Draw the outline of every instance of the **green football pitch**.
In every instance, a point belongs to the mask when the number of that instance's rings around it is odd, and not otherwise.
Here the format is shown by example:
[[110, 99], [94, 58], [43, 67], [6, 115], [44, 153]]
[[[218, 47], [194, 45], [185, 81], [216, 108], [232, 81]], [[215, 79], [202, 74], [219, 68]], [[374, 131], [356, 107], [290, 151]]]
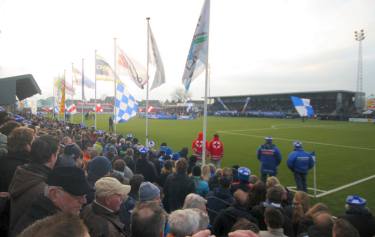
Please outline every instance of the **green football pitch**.
[[[208, 117], [207, 137], [211, 140], [213, 133], [218, 133], [225, 146], [225, 153], [222, 166], [231, 166], [235, 164], [249, 167], [253, 174], [259, 175], [259, 163], [256, 157], [256, 150], [264, 141], [264, 136], [272, 136], [276, 144], [282, 152], [283, 159], [279, 168], [278, 177], [283, 185], [290, 187], [295, 186], [293, 175], [286, 165], [287, 155], [293, 148], [292, 143], [296, 140], [301, 140], [306, 151], [315, 151], [317, 163], [316, 168], [316, 198], [313, 198], [313, 202], [325, 202], [336, 215], [343, 213], [346, 195], [357, 194], [367, 199], [369, 208], [375, 211], [375, 124], [365, 124], [345, 122], [308, 120], [304, 122], [298, 119], [235, 118], [217, 117]], [[192, 141], [202, 129], [202, 119], [194, 120], [149, 120], [149, 138], [155, 141], [158, 147], [161, 142], [166, 142], [176, 152], [186, 145], [190, 150]], [[145, 132], [145, 119], [133, 118], [127, 123], [117, 125], [117, 133], [125, 135], [132, 132], [144, 144]], [[108, 130], [108, 116], [98, 116], [97, 127], [104, 130]], [[314, 173], [312, 169], [308, 176], [308, 187], [313, 188]], [[79, 122], [81, 117], [76, 114], [74, 121]], [[88, 120], [87, 124], [91, 126], [94, 122]], [[314, 190], [310, 189], [309, 193], [314, 195]]]

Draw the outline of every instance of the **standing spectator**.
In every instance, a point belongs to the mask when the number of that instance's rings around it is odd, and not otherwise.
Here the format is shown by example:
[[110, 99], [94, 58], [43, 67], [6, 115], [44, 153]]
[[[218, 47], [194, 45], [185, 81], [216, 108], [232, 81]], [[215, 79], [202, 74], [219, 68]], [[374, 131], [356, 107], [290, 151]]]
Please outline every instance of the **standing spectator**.
[[153, 183], [157, 182], [158, 178], [158, 174], [155, 166], [154, 163], [149, 160], [149, 156], [150, 154], [148, 148], [144, 147], [140, 149], [139, 148], [140, 155], [139, 159], [136, 162], [136, 169], [135, 173], [141, 174], [144, 176], [145, 180]]
[[[203, 132], [200, 132], [199, 131], [198, 136], [194, 141], [193, 139], [192, 146], [193, 156], [194, 154], [197, 158], [197, 164], [200, 165], [201, 165], [202, 159], [203, 140]], [[208, 143], [206, 140], [206, 150], [208, 147]]]
[[299, 225], [301, 221], [302, 221], [304, 217], [306, 212], [310, 209], [309, 197], [308, 194], [302, 191], [297, 191], [294, 196], [293, 200], [293, 204], [291, 209], [292, 215], [292, 222], [294, 230], [294, 233], [297, 234], [299, 229]]
[[112, 168], [111, 162], [106, 157], [102, 156], [98, 156], [93, 159], [88, 163], [87, 176], [88, 182], [90, 186], [92, 189], [87, 196], [87, 203], [91, 203], [94, 199], [95, 195], [95, 191], [94, 188], [96, 181], [103, 177], [107, 175], [111, 172]]
[[75, 167], [60, 167], [55, 169], [48, 175], [46, 191], [44, 195], [40, 195], [31, 205], [29, 209], [24, 210], [24, 214], [20, 219], [16, 225], [11, 236], [15, 236], [16, 234], [20, 233], [27, 227], [36, 221], [55, 214], [61, 212], [73, 214], [78, 216], [82, 207], [86, 202], [85, 196], [90, 189], [82, 169]]
[[82, 217], [89, 230], [90, 236], [92, 237], [113, 236], [122, 237], [126, 236], [124, 229], [124, 225], [120, 222], [118, 214], [122, 201], [127, 198], [127, 194], [128, 194], [130, 190], [130, 186], [121, 184], [117, 179], [110, 177], [104, 177], [95, 182], [95, 198], [94, 202], [84, 208], [81, 214]]
[[114, 122], [112, 116], [110, 116], [108, 121], [109, 127], [109, 132], [113, 132], [114, 130], [114, 126], [113, 128]]
[[342, 218], [346, 220], [352, 224], [358, 231], [361, 237], [371, 237], [375, 235], [375, 219], [373, 215], [366, 206], [367, 202], [364, 198], [356, 195], [349, 195], [346, 200], [346, 211]]
[[282, 213], [277, 209], [273, 208], [267, 208], [264, 215], [265, 217], [265, 222], [267, 226], [267, 231], [260, 231], [259, 236], [262, 237], [287, 237], [287, 236], [283, 234], [283, 228], [282, 228], [284, 220]]
[[73, 143], [65, 145], [63, 153], [58, 158], [56, 163], [56, 167], [76, 167], [81, 168], [82, 166], [83, 161], [82, 160], [82, 151], [79, 147], [79, 146]]
[[302, 142], [297, 141], [295, 142], [294, 143], [294, 151], [290, 153], [287, 162], [287, 164], [289, 168], [294, 174], [295, 181], [297, 186], [297, 190], [307, 192], [307, 188], [306, 179], [308, 171], [313, 167], [315, 163], [314, 158], [314, 153], [309, 153], [304, 151], [302, 146]]
[[131, 220], [132, 220], [131, 225], [131, 236], [138, 237], [159, 237], [164, 236], [164, 229], [167, 216], [165, 212], [159, 204], [155, 202], [140, 202], [135, 208], [132, 213]]
[[57, 159], [58, 147], [58, 141], [53, 137], [49, 135], [44, 135], [34, 140], [31, 147], [31, 152], [30, 163], [18, 167], [13, 177], [9, 187], [9, 192], [11, 197], [10, 222], [10, 230], [11, 232], [25, 210], [29, 208], [31, 204], [39, 195], [43, 193], [46, 186], [47, 186], [46, 182], [48, 175], [54, 167]]
[[221, 168], [221, 163], [224, 153], [224, 146], [223, 142], [219, 139], [219, 135], [215, 133], [213, 138], [209, 143], [208, 148], [210, 156], [210, 162], [217, 168]]
[[346, 220], [341, 218], [337, 220], [336, 220], [333, 226], [332, 233], [332, 237], [359, 237], [361, 236], [356, 228], [355, 228]]
[[209, 189], [207, 181], [203, 180], [201, 176], [202, 172], [201, 171], [201, 167], [199, 166], [194, 166], [192, 172], [192, 179], [194, 183], [195, 187], [195, 193], [198, 194], [203, 197], [207, 197], [206, 196], [209, 191]]
[[268, 176], [276, 176], [277, 174], [277, 168], [279, 165], [282, 159], [281, 153], [275, 144], [273, 144], [273, 140], [272, 137], [265, 137], [265, 143], [258, 148], [257, 153], [257, 157], [261, 164], [261, 181], [266, 182]]
[[148, 182], [142, 182], [139, 189], [139, 201], [142, 202], [146, 202], [151, 201], [156, 202], [159, 204], [161, 203], [160, 194], [160, 190], [157, 186], [152, 183]]
[[188, 177], [187, 172], [187, 163], [185, 159], [181, 159], [176, 162], [176, 173], [169, 176], [166, 181], [164, 187], [164, 194], [165, 194], [163, 202], [165, 208], [169, 213], [177, 209], [182, 208], [185, 198], [189, 193], [194, 193], [195, 189], [194, 182]]
[[162, 151], [166, 153], [165, 154], [166, 156], [170, 156], [171, 157], [173, 152], [171, 148], [169, 147], [168, 146], [166, 142], [162, 142], [164, 143], [161, 143], [160, 150], [161, 153]]
[[245, 167], [239, 167], [238, 170], [238, 182], [232, 184], [231, 191], [233, 193], [238, 189], [240, 188], [247, 191], [248, 192], [252, 189], [251, 187], [250, 178], [251, 172], [249, 168]]

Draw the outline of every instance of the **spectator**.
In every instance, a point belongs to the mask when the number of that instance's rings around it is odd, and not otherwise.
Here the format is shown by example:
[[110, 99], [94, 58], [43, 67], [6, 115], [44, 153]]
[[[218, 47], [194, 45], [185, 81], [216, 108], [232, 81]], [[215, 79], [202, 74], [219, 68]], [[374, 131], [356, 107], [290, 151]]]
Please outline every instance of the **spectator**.
[[121, 176], [124, 180], [125, 184], [129, 184], [130, 179], [133, 177], [133, 172], [126, 166], [126, 162], [124, 160], [120, 159], [115, 159], [113, 163], [113, 173], [115, 173]]
[[127, 198], [127, 194], [128, 194], [130, 190], [130, 186], [121, 184], [117, 179], [110, 177], [104, 177], [95, 182], [95, 198], [94, 202], [84, 208], [81, 215], [85, 223], [88, 227], [89, 231], [91, 237], [112, 236], [126, 236], [124, 229], [124, 225], [120, 222], [118, 214], [122, 201]]
[[155, 185], [149, 182], [142, 182], [139, 189], [139, 201], [142, 202], [152, 201], [157, 203], [160, 204], [161, 204], [160, 193], [160, 189]]
[[208, 216], [198, 209], [184, 209], [180, 210], [176, 210], [172, 212], [169, 216], [168, 221], [170, 227], [169, 236], [178, 237], [184, 237], [190, 235], [192, 235], [198, 231], [206, 229], [208, 224]]
[[159, 181], [158, 184], [162, 187], [164, 187], [165, 182], [168, 176], [173, 173], [173, 162], [171, 161], [165, 161], [162, 170], [161, 168], [161, 173], [159, 177]]
[[296, 234], [307, 234], [307, 232], [308, 228], [314, 224], [313, 222], [313, 218], [317, 213], [324, 212], [329, 213], [328, 207], [325, 204], [321, 203], [317, 203], [311, 207], [299, 221], [298, 225], [298, 229]]
[[262, 237], [276, 237], [278, 236], [283, 237], [287, 237], [287, 236], [283, 234], [283, 230], [282, 226], [284, 221], [283, 216], [279, 210], [274, 208], [266, 208], [265, 214], [265, 222], [267, 226], [267, 231], [260, 231], [259, 236]]
[[83, 171], [76, 167], [60, 167], [55, 169], [48, 175], [47, 184], [44, 195], [40, 195], [31, 205], [29, 209], [24, 210], [24, 213], [15, 226], [12, 232], [11, 236], [15, 236], [36, 221], [55, 214], [59, 212], [70, 213], [78, 216], [82, 207], [86, 202], [85, 196], [88, 192], [90, 188], [88, 184]]
[[209, 191], [209, 189], [207, 181], [203, 180], [201, 176], [201, 167], [199, 166], [194, 166], [192, 172], [192, 179], [194, 183], [195, 188], [195, 192], [203, 197], [207, 197], [206, 196]]
[[231, 191], [233, 193], [238, 189], [240, 188], [247, 191], [248, 192], [252, 189], [252, 185], [251, 185], [249, 180], [251, 173], [250, 169], [246, 167], [239, 167], [238, 170], [238, 182], [232, 184]]
[[10, 222], [10, 232], [12, 232], [14, 227], [25, 210], [29, 208], [31, 204], [39, 195], [43, 193], [46, 186], [47, 177], [54, 167], [57, 159], [58, 147], [58, 141], [53, 137], [49, 135], [44, 135], [34, 140], [31, 147], [31, 152], [30, 163], [18, 167], [16, 170], [9, 187], [9, 192], [11, 197]]
[[164, 236], [164, 230], [166, 219], [166, 214], [162, 208], [157, 203], [153, 202], [141, 202], [135, 207], [132, 213], [131, 218], [132, 222], [131, 223], [131, 236], [138, 237], [157, 237]]
[[232, 232], [238, 230], [250, 230], [254, 232], [255, 233], [259, 233], [259, 228], [256, 224], [251, 222], [248, 220], [244, 218], [239, 218], [236, 223], [232, 226], [231, 231]]
[[148, 148], [147, 148], [144, 147], [139, 150], [140, 154], [140, 156], [138, 160], [136, 162], [136, 169], [135, 173], [141, 174], [144, 176], [145, 180], [153, 183], [157, 182], [158, 178], [158, 174], [155, 166], [154, 163], [149, 160], [149, 153]]
[[219, 139], [219, 135], [215, 133], [213, 138], [209, 143], [208, 148], [210, 156], [210, 162], [217, 168], [221, 168], [221, 163], [224, 153], [224, 146], [223, 142]]
[[313, 217], [313, 222], [314, 224], [308, 228], [307, 235], [310, 237], [331, 237], [332, 233], [333, 223], [333, 219], [332, 215], [326, 212], [317, 212]]
[[60, 213], [53, 215], [38, 221], [33, 224], [24, 230], [18, 237], [42, 237], [40, 236], [47, 237], [89, 237], [88, 229], [80, 218], [76, 215], [68, 213]]
[[87, 196], [87, 203], [91, 203], [94, 199], [95, 195], [95, 189], [94, 191], [95, 182], [101, 178], [107, 175], [111, 172], [112, 167], [111, 163], [109, 159], [103, 156], [98, 156], [93, 159], [88, 163], [87, 176], [88, 182], [90, 186], [92, 189]]
[[202, 178], [206, 181], [208, 182], [209, 181], [211, 177], [215, 175], [216, 170], [215, 166], [211, 164], [207, 164], [202, 167]]
[[207, 200], [202, 197], [199, 195], [192, 193], [191, 193], [187, 195], [184, 202], [183, 209], [192, 208], [200, 209], [201, 210], [206, 213], [207, 213], [207, 207], [206, 209]]
[[332, 233], [332, 237], [359, 237], [361, 236], [356, 228], [352, 225], [346, 220], [341, 218], [337, 220], [336, 220], [333, 226]]
[[63, 153], [58, 158], [56, 163], [56, 167], [76, 167], [81, 168], [82, 166], [82, 151], [79, 147], [79, 146], [73, 143], [65, 145]]
[[168, 146], [166, 142], [162, 142], [164, 143], [161, 143], [160, 147], [160, 151], [165, 153], [165, 155], [171, 157], [173, 152], [171, 148], [169, 147]]
[[307, 192], [307, 185], [306, 180], [308, 171], [314, 166], [315, 162], [313, 157], [315, 156], [314, 153], [309, 153], [304, 151], [302, 146], [302, 142], [297, 141], [293, 143], [294, 145], [294, 151], [290, 153], [287, 162], [288, 168], [293, 172], [297, 188], [297, 190]]
[[0, 133], [6, 135], [4, 136], [9, 136], [14, 129], [20, 127], [21, 125], [21, 124], [13, 120], [11, 120], [7, 121], [7, 122], [0, 126]]
[[261, 163], [261, 181], [266, 182], [268, 176], [276, 176], [277, 174], [277, 168], [279, 165], [282, 159], [281, 153], [280, 152], [276, 145], [272, 143], [272, 137], [265, 137], [265, 143], [258, 148], [257, 153], [257, 157], [258, 159]]
[[356, 195], [349, 195], [346, 200], [346, 211], [342, 218], [346, 220], [354, 226], [358, 231], [361, 237], [371, 237], [375, 235], [375, 219], [373, 215], [370, 211], [366, 206], [367, 202], [364, 198]]
[[263, 181], [258, 180], [253, 186], [249, 193], [249, 208], [250, 210], [255, 206], [259, 205], [265, 201], [266, 199], [266, 195], [267, 191], [266, 186]]
[[169, 176], [166, 181], [164, 187], [164, 194], [165, 194], [163, 202], [164, 206], [168, 212], [171, 212], [182, 207], [186, 196], [190, 193], [194, 193], [195, 188], [194, 183], [187, 175], [187, 163], [185, 159], [179, 159], [176, 163], [176, 173]]

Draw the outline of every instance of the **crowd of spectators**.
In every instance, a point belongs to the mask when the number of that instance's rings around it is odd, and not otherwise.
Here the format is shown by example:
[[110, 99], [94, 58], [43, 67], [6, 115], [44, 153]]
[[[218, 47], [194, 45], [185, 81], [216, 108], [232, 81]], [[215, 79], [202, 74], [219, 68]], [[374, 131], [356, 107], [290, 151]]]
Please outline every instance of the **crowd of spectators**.
[[366, 207], [367, 201], [362, 197], [354, 195], [341, 202], [347, 206], [338, 217], [333, 216], [328, 207], [322, 203], [311, 205], [310, 195], [302, 191], [291, 192], [274, 176], [268, 177], [265, 182], [252, 173], [249, 168], [236, 166], [220, 168], [210, 165], [198, 165], [196, 156], [190, 155], [186, 147], [175, 153], [165, 142], [159, 147], [145, 147], [133, 136], [124, 136], [38, 117], [34, 117], [28, 127], [16, 122], [5, 113], [0, 113], [0, 236], [63, 236], [76, 237], [91, 236], [176, 237], [227, 236], [231, 237], [254, 236], [266, 237], [273, 236], [320, 236], [354, 236], [368, 237], [375, 236], [375, 220], [370, 210]]

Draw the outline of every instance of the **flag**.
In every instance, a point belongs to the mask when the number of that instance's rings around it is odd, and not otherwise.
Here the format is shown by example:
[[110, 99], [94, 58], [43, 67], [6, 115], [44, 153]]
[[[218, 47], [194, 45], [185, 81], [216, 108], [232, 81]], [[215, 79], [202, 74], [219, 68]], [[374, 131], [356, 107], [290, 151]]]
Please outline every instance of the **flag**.
[[110, 65], [106, 62], [104, 58], [97, 54], [96, 55], [96, 78], [97, 80], [108, 81], [113, 81], [114, 77], [114, 73], [113, 70]]
[[207, 62], [208, 56], [208, 49], [209, 27], [210, 4], [210, 0], [206, 0], [203, 7], [201, 13], [193, 38], [187, 59], [183, 76], [182, 80], [186, 90], [188, 90], [193, 79], [195, 79], [205, 68]]
[[95, 83], [89, 78], [85, 76], [84, 77], [84, 81], [82, 84], [82, 75], [81, 71], [76, 68], [73, 66], [72, 70], [73, 74], [73, 83], [80, 86], [83, 84], [84, 86], [88, 88], [93, 89], [95, 88]]
[[64, 115], [65, 109], [65, 76], [62, 80], [61, 85], [61, 96], [59, 110], [60, 115]]
[[313, 117], [314, 115], [314, 111], [311, 105], [310, 104], [310, 99], [295, 97], [296, 96], [291, 96], [291, 99], [294, 106], [298, 113], [301, 117]]
[[118, 70], [119, 74], [124, 74], [130, 77], [130, 78], [139, 88], [143, 89], [145, 84], [147, 83], [147, 73], [145, 68], [140, 64], [134, 60], [129, 58], [124, 52], [121, 48], [117, 47], [117, 63], [119, 71]]
[[67, 113], [68, 112], [72, 114], [75, 114], [77, 111], [76, 105], [74, 104], [70, 105], [67, 109]]
[[147, 110], [148, 113], [151, 113], [154, 109], [154, 107], [153, 106], [149, 106]]
[[152, 32], [150, 26], [149, 29], [149, 47], [148, 45], [149, 53], [148, 51], [149, 62], [154, 65], [156, 69], [155, 72], [154, 79], [151, 87], [150, 90], [156, 88], [165, 83], [165, 75], [163, 63], [155, 40]]
[[103, 112], [103, 108], [102, 108], [101, 104], [96, 104], [94, 108], [92, 109], [96, 112]]
[[116, 90], [117, 90], [116, 94], [115, 103], [116, 110], [115, 119], [115, 123], [119, 123], [126, 122], [131, 118], [135, 116], [138, 110], [138, 106], [136, 101], [134, 97], [130, 94], [125, 86], [121, 81], [117, 85]]

